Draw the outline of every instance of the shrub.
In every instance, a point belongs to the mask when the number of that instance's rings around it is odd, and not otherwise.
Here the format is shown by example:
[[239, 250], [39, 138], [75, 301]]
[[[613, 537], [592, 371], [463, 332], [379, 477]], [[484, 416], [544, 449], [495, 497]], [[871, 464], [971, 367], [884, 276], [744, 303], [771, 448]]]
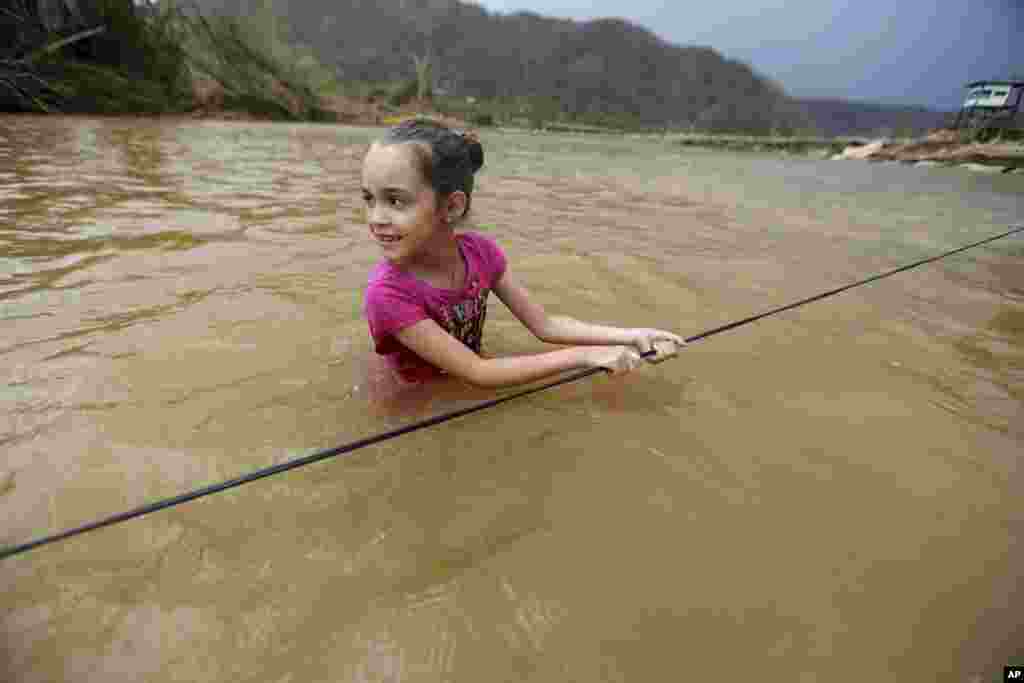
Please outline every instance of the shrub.
[[479, 126], [493, 126], [495, 123], [493, 114], [486, 112], [478, 112], [471, 115], [470, 119], [470, 123]]
[[411, 80], [403, 80], [392, 90], [388, 96], [387, 102], [393, 106], [401, 106], [416, 97], [419, 89], [419, 84], [417, 80], [413, 79]]
[[9, 22], [19, 22], [17, 34], [29, 37], [29, 43], [20, 43], [7, 62], [0, 65], [9, 77], [0, 78], [0, 105], [23, 110], [115, 113], [129, 111], [158, 112], [186, 108], [190, 95], [190, 80], [183, 46], [183, 28], [178, 11], [172, 6], [138, 6], [112, 0], [97, 0], [90, 8], [90, 27], [72, 24], [56, 34], [46, 31], [21, 4], [22, 13], [10, 12], [5, 15]]
[[317, 91], [335, 84], [333, 77], [306, 51], [288, 46], [279, 35], [278, 19], [271, 13], [270, 5], [265, 3], [261, 9], [246, 17], [235, 17], [224, 14], [207, 17], [196, 11], [184, 15], [188, 30], [187, 50], [189, 64], [195, 72], [210, 77], [224, 87], [224, 105], [273, 118], [315, 120], [326, 118]]

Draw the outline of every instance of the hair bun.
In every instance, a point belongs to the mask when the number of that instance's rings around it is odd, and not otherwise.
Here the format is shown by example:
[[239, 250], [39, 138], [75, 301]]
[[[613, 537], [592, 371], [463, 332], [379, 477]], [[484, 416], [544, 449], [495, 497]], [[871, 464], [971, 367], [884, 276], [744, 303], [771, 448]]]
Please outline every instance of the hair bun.
[[469, 131], [461, 133], [462, 138], [466, 141], [469, 156], [474, 173], [482, 167], [484, 162], [483, 148], [476, 133]]
[[473, 168], [474, 173], [482, 167], [484, 162], [484, 157], [482, 145], [477, 141], [469, 142], [469, 150], [470, 158]]

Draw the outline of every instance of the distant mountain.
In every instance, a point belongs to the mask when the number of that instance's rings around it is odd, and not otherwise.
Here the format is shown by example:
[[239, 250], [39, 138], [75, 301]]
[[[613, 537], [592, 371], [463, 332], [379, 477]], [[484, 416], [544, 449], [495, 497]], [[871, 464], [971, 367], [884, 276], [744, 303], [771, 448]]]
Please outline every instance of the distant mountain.
[[893, 106], [831, 99], [793, 99], [777, 84], [743, 63], [727, 59], [709, 47], [671, 45], [650, 31], [622, 19], [601, 19], [584, 22], [546, 17], [530, 12], [492, 13], [477, 5], [453, 0], [197, 0], [201, 9], [248, 15], [267, 6], [285, 22], [292, 41], [310, 47], [320, 60], [347, 80], [390, 81], [415, 77], [413, 57], [431, 56], [435, 86], [448, 94], [482, 97], [537, 96], [557, 98], [564, 110], [575, 114], [604, 113], [627, 115], [647, 125], [695, 126], [707, 131], [764, 134], [774, 131], [816, 133], [827, 136], [918, 133], [940, 126], [949, 115], [923, 108]]
[[[696, 125], [707, 130], [759, 133], [802, 128], [809, 122], [799, 106], [778, 86], [743, 63], [728, 60], [711, 48], [670, 45], [648, 30], [621, 19], [605, 19], [583, 22], [544, 17], [530, 12], [500, 14], [457, 0], [277, 0], [272, 6], [290, 27], [292, 40], [311, 48], [323, 64], [335, 67], [344, 80], [383, 81], [414, 77], [413, 56], [431, 55], [435, 84], [450, 94], [483, 97], [536, 95], [556, 98], [567, 112], [621, 114], [650, 125]], [[273, 0], [198, 0], [200, 8], [247, 14]]]
[[798, 99], [797, 102], [818, 131], [824, 136], [859, 135], [897, 136], [918, 134], [952, 123], [956, 113], [947, 113], [920, 107], [910, 107], [858, 102], [838, 99]]

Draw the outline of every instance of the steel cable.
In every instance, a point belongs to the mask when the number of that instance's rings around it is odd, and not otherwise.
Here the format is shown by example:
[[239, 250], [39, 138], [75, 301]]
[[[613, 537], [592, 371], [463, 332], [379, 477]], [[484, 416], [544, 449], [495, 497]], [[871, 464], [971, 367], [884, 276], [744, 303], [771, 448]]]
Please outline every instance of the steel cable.
[[[23, 553], [34, 548], [181, 504], [202, 497], [329, 458], [344, 454], [412, 432], [557, 386], [578, 380], [606, 370], [602, 368], [592, 368], [573, 373], [557, 380], [464, 408], [445, 413], [395, 429], [339, 446], [322, 450], [237, 477], [139, 507], [51, 535], [0, 550], [0, 560]], [[755, 315], [719, 326], [689, 337], [684, 340], [691, 343], [839, 293], [970, 249], [1024, 231], [1024, 226], [1017, 226], [1005, 232], [930, 257]], [[646, 357], [656, 354], [653, 350], [640, 355]]]

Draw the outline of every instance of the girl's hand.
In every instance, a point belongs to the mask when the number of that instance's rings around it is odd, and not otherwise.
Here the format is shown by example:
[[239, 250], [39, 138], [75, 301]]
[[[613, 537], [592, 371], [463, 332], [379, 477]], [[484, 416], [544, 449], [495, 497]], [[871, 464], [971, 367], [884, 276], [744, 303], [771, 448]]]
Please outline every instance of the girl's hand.
[[656, 364], [676, 355], [679, 349], [687, 345], [685, 340], [677, 335], [670, 332], [655, 329], [639, 328], [630, 329], [631, 342], [642, 354], [652, 350], [656, 352], [654, 356], [644, 359], [653, 364]]
[[586, 348], [586, 362], [589, 367], [600, 367], [609, 370], [612, 375], [619, 375], [630, 371], [641, 365], [642, 359], [635, 349], [629, 346], [595, 346]]

